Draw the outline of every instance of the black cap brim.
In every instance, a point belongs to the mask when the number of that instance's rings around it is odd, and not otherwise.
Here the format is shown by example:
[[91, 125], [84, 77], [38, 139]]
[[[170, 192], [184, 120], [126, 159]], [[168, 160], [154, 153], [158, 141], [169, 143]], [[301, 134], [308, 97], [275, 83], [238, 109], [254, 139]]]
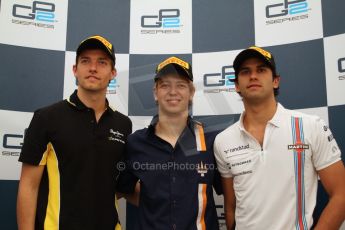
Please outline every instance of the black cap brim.
[[170, 63], [157, 72], [154, 78], [154, 81], [156, 81], [160, 78], [169, 74], [176, 74], [183, 77], [187, 78], [187, 80], [193, 81], [193, 78], [192, 71], [189, 71], [183, 67], [179, 65], [174, 63]]
[[261, 60], [275, 72], [275, 65], [273, 57], [269, 60], [262, 54], [258, 51], [254, 49], [249, 49], [251, 48], [242, 51], [238, 54], [233, 62], [233, 67], [235, 71], [235, 78], [230, 80], [232, 81], [236, 81], [234, 80], [236, 79], [241, 66], [245, 60], [252, 58], [257, 58]]
[[90, 38], [82, 42], [79, 46], [77, 50], [77, 56], [79, 56], [83, 51], [93, 49], [98, 49], [102, 50], [106, 52], [113, 62], [114, 64], [115, 62], [115, 57], [114, 52], [113, 50], [109, 50], [102, 42], [95, 38]]
[[271, 63], [267, 60], [265, 56], [264, 56], [259, 52], [253, 49], [247, 49], [245, 50], [244, 50], [238, 54], [233, 63], [233, 68], [236, 70], [234, 71], [238, 70], [245, 60], [249, 59], [250, 58], [258, 58], [262, 60], [270, 66], [271, 66]]

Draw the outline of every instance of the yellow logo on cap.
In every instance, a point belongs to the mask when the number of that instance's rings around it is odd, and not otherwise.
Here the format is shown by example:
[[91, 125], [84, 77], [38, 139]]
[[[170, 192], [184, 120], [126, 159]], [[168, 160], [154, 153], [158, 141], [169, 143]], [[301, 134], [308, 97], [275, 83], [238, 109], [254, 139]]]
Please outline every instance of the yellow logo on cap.
[[186, 62], [176, 57], [171, 57], [167, 59], [158, 65], [157, 69], [157, 73], [159, 71], [167, 65], [170, 64], [176, 64], [186, 69], [189, 69], [189, 63]]
[[93, 36], [89, 38], [89, 39], [93, 38], [98, 40], [104, 44], [109, 50], [112, 50], [112, 45], [109, 41], [104, 38], [100, 36], [96, 35], [97, 36]]
[[249, 49], [253, 49], [257, 51], [263, 55], [264, 56], [268, 58], [269, 59], [271, 59], [272, 58], [271, 53], [270, 53], [267, 51], [262, 49], [262, 48], [256, 46], [252, 46], [250, 47], [249, 48]]

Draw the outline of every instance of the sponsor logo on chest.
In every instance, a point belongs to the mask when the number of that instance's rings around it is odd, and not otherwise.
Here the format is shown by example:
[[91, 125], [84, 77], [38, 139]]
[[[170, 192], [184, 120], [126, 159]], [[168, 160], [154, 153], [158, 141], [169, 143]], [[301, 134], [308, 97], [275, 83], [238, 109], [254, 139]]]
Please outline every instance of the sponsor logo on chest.
[[201, 175], [199, 176], [204, 177], [207, 172], [208, 172], [208, 169], [206, 163], [205, 166], [201, 160], [201, 163], [197, 165], [197, 172]]
[[309, 149], [309, 144], [299, 143], [295, 143], [297, 144], [292, 144], [288, 145], [288, 150], [305, 151], [303, 150]]
[[231, 153], [247, 149], [249, 149], [249, 144], [245, 145], [244, 145], [233, 148], [231, 148], [224, 150], [225, 153], [228, 154], [226, 153]]
[[124, 136], [125, 135], [120, 132], [116, 130], [115, 132], [113, 129], [110, 129], [109, 131], [109, 135], [108, 140], [112, 141], [116, 141], [121, 143], [124, 144], [125, 144]]

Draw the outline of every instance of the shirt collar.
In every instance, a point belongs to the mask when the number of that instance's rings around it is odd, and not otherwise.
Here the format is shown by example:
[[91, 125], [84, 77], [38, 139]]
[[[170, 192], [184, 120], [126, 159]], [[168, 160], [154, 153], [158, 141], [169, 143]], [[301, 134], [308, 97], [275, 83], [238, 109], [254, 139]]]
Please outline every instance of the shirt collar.
[[[281, 118], [285, 110], [285, 108], [279, 103], [277, 103], [277, 109], [272, 119], [269, 121], [267, 122], [277, 127], [279, 127], [281, 123]], [[245, 130], [243, 123], [244, 116], [245, 114], [245, 110], [240, 116], [239, 123], [239, 127], [241, 131]]]
[[[76, 90], [71, 94], [70, 98], [67, 101], [73, 106], [77, 109], [83, 111], [81, 110], [85, 110], [89, 109], [79, 98], [77, 94], [77, 90]], [[105, 99], [106, 101], [106, 112], [114, 112], [115, 110], [110, 107], [107, 99]]]
[[[198, 151], [206, 151], [205, 135], [202, 127], [202, 123], [199, 122], [194, 120], [189, 116], [188, 115], [187, 121], [187, 125], [182, 132], [179, 137], [177, 141], [179, 147], [182, 151], [185, 156], [189, 156], [193, 155]], [[155, 133], [155, 125], [157, 124], [158, 120], [158, 115], [154, 116], [149, 127], [147, 131], [148, 132], [147, 136], [154, 137]], [[201, 128], [202, 132], [200, 134], [200, 128], [196, 128], [199, 127], [201, 126]], [[202, 139], [200, 135], [204, 135], [202, 137]]]
[[[152, 133], [155, 133], [155, 127], [159, 120], [159, 116], [157, 115], [155, 115], [152, 119], [148, 128], [148, 131]], [[190, 117], [192, 116], [188, 116], [187, 121], [187, 127], [194, 132], [194, 124], [196, 123], [200, 123], [196, 121], [195, 121]], [[200, 124], [202, 125], [201, 122]]]
[[281, 120], [283, 119], [281, 119], [285, 111], [285, 108], [279, 103], [277, 103], [277, 109], [275, 114], [271, 120], [268, 122], [270, 123], [277, 127], [279, 127], [281, 124]]

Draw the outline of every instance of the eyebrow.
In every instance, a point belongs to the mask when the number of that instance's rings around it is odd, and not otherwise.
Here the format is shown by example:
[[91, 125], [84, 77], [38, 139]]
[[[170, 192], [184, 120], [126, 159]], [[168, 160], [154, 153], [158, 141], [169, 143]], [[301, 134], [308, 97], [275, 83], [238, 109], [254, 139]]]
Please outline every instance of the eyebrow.
[[[270, 67], [266, 64], [263, 64], [256, 66], [256, 68], [268, 68]], [[245, 67], [240, 67], [239, 71], [249, 69], [249, 67], [243, 66]]]
[[[172, 81], [164, 79], [161, 79], [160, 83], [161, 82], [170, 83], [174, 83]], [[189, 83], [185, 80], [179, 80], [175, 82], [178, 83], [184, 83], [188, 84]]]
[[265, 68], [269, 68], [269, 66], [267, 64], [263, 64], [256, 67], [261, 68], [263, 67]]
[[[80, 59], [91, 59], [91, 57], [87, 56], [80, 56]], [[97, 60], [108, 60], [108, 58], [106, 57], [101, 57], [97, 58]]]

